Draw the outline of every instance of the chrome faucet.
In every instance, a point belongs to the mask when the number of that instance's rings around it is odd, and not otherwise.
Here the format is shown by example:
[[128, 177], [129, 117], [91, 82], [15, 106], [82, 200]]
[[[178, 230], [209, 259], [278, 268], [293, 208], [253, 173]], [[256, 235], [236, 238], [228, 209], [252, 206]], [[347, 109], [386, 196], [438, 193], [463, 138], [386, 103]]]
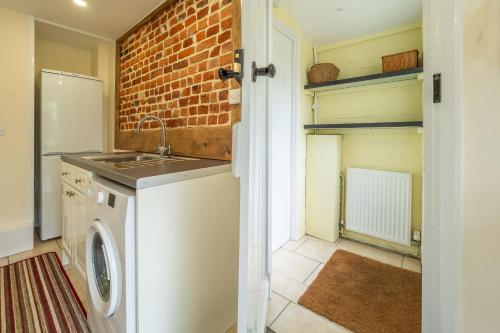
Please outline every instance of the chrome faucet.
[[165, 156], [170, 157], [171, 153], [171, 146], [166, 144], [166, 128], [163, 122], [159, 117], [151, 115], [146, 115], [146, 116], [139, 120], [137, 124], [136, 132], [138, 133], [141, 131], [141, 127], [145, 120], [156, 120], [161, 123], [162, 131], [162, 144], [158, 147], [158, 151], [161, 157]]

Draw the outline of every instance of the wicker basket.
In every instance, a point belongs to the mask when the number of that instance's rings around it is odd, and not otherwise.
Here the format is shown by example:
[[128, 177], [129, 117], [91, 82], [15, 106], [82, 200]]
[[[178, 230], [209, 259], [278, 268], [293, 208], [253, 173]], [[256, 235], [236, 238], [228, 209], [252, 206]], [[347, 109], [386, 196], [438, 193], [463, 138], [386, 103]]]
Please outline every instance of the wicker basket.
[[401, 71], [402, 70], [416, 68], [418, 65], [418, 59], [419, 51], [417, 49], [409, 51], [385, 56], [382, 57], [382, 65], [384, 73], [391, 72]]
[[338, 78], [340, 69], [332, 63], [321, 63], [319, 64], [315, 64], [311, 69], [308, 74], [308, 80], [310, 84], [314, 84], [327, 82], [334, 81]]

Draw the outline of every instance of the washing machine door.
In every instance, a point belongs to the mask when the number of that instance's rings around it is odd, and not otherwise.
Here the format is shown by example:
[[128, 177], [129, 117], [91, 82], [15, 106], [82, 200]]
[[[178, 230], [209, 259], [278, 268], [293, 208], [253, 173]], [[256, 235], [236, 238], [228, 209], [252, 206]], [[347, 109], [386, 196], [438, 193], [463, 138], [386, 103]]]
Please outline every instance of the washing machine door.
[[121, 273], [118, 251], [112, 235], [110, 231], [102, 221], [96, 219], [91, 225], [88, 230], [86, 242], [87, 277], [89, 292], [95, 311], [105, 318], [113, 315], [117, 307], [121, 291]]

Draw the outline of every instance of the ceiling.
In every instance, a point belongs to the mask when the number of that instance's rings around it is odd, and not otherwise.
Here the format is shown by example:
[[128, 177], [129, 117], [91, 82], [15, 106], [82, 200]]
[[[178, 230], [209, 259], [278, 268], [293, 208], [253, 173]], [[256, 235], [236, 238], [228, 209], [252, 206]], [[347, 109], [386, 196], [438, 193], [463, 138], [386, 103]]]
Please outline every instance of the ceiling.
[[321, 46], [375, 33], [422, 20], [422, 0], [302, 0], [280, 0], [278, 5], [283, 7], [302, 29], [309, 40], [314, 46]]
[[87, 7], [80, 7], [74, 4], [72, 0], [0, 0], [0, 6], [12, 9], [33, 16], [37, 18], [101, 37], [109, 39], [115, 40], [126, 32], [148, 14], [165, 1], [163, 0], [86, 0], [88, 4]]

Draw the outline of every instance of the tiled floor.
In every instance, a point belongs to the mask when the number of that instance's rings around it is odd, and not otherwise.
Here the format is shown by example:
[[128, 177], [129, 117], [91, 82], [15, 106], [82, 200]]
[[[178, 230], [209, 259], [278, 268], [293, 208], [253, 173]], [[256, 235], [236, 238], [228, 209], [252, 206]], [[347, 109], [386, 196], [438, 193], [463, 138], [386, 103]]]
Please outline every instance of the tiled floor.
[[[9, 256], [9, 257], [0, 258], [0, 267], [10, 264], [32, 257], [45, 253], [50, 252], [56, 252], [61, 260], [61, 254], [60, 239], [56, 239], [45, 241], [40, 241], [35, 234], [34, 249], [29, 251], [24, 252]], [[66, 269], [66, 272], [69, 278], [77, 293], [85, 308], [87, 308], [87, 303], [86, 290], [85, 286], [81, 284], [75, 273], [70, 269]]]
[[309, 236], [305, 236], [298, 241], [290, 241], [273, 253], [272, 297], [268, 306], [268, 312], [267, 325], [277, 333], [312, 332], [349, 332], [348, 330], [321, 316], [297, 304], [298, 300], [315, 278], [335, 251], [341, 249], [385, 263], [395, 266], [419, 272], [421, 271], [419, 260], [344, 239], [339, 239], [336, 243], [331, 243]]

